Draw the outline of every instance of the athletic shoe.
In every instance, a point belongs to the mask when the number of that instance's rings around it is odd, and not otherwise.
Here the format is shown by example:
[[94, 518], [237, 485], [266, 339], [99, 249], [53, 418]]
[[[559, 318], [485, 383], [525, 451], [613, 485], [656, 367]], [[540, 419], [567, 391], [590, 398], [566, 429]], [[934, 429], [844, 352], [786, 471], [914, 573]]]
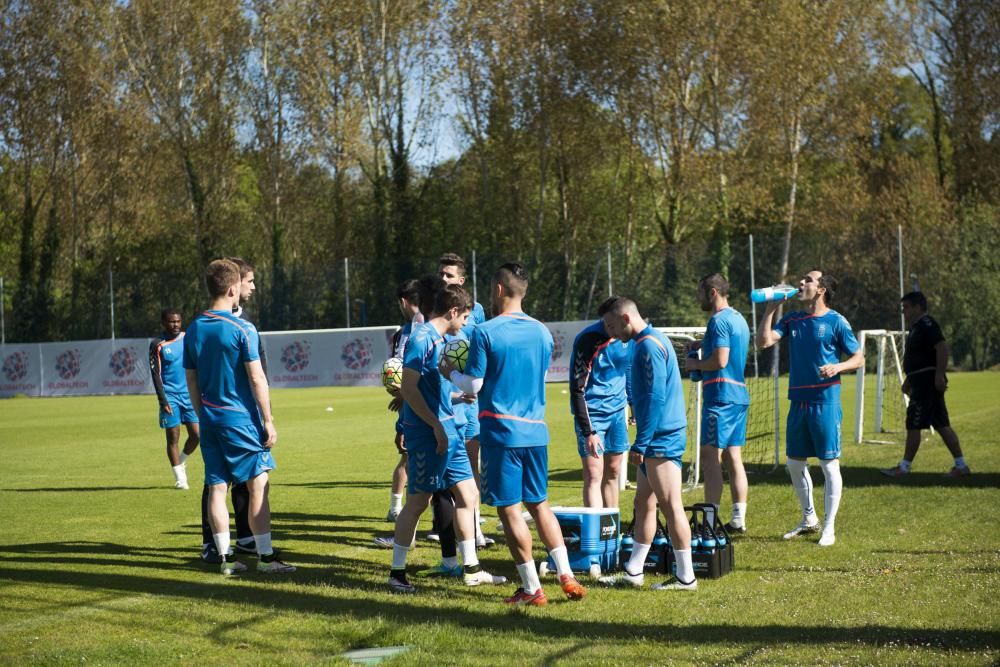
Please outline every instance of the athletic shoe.
[[246, 571], [247, 567], [242, 563], [234, 559], [232, 560], [221, 560], [220, 571], [225, 576], [232, 576], [240, 573]]
[[[212, 543], [203, 545], [201, 556], [201, 560], [211, 563], [218, 564], [223, 561], [218, 552], [214, 543]], [[234, 552], [232, 548], [230, 548], [228, 556], [232, 556]]]
[[587, 591], [572, 574], [566, 574], [559, 577], [562, 590], [569, 600], [582, 600], [586, 595]]
[[644, 586], [644, 573], [641, 572], [637, 575], [633, 575], [624, 570], [608, 576], [601, 577], [597, 580], [602, 584], [611, 587], [618, 587], [629, 586], [637, 588]]
[[820, 524], [814, 515], [811, 522], [804, 518], [801, 523], [790, 531], [783, 535], [783, 539], [788, 540], [792, 539], [800, 535], [817, 532], [820, 530]]
[[735, 526], [731, 520], [730, 522], [725, 525], [726, 531], [729, 533], [730, 537], [734, 537], [744, 535], [747, 533], [747, 529], [745, 525]]
[[833, 529], [824, 529], [818, 542], [818, 545], [822, 547], [831, 546], [835, 543], [835, 534]]
[[879, 469], [879, 472], [884, 475], [891, 478], [895, 479], [899, 479], [904, 477], [910, 473], [908, 471], [904, 471], [899, 465], [892, 468]]
[[391, 570], [388, 580], [388, 584], [391, 592], [399, 594], [412, 594], [416, 592], [416, 588], [408, 580], [405, 571], [397, 572]]
[[277, 558], [268, 561], [258, 560], [256, 568], [258, 572], [269, 574], [285, 574], [292, 573], [296, 571], [295, 567], [282, 561]]
[[484, 570], [473, 573], [463, 573], [463, 580], [465, 585], [471, 587], [485, 584], [488, 585], [501, 585], [507, 582], [506, 576], [493, 575]]
[[177, 480], [175, 483], [174, 488], [180, 490], [188, 490], [189, 488], [188, 482], [185, 480]]
[[374, 546], [382, 548], [386, 548], [390, 549], [394, 548], [394, 539], [393, 535], [388, 537], [377, 537], [373, 538], [373, 542]]
[[484, 535], [479, 535], [476, 539], [476, 548], [481, 549], [488, 548], [495, 545], [495, 540]]
[[462, 577], [464, 571], [462, 565], [457, 565], [453, 567], [446, 566], [443, 562], [439, 562], [436, 566], [419, 572], [417, 576], [424, 577]]
[[972, 473], [968, 466], [953, 466], [948, 473], [944, 475], [949, 478], [956, 479], [968, 476]]
[[426, 539], [433, 542], [440, 542], [440, 535], [434, 532], [430, 532], [426, 535]]
[[659, 591], [696, 591], [698, 587], [697, 578], [688, 583], [684, 583], [675, 578], [672, 580], [653, 585], [650, 590]]
[[391, 522], [389, 523], [394, 523], [399, 514], [399, 510], [390, 509], [386, 516], [386, 521]]
[[529, 594], [525, 592], [523, 588], [518, 588], [515, 592], [513, 596], [504, 599], [505, 604], [520, 606], [547, 606], [547, 598], [542, 588], [539, 588], [535, 593]]
[[[241, 543], [240, 541], [237, 541], [234, 546], [235, 551], [246, 554], [257, 555], [256, 543], [254, 539], [249, 540], [251, 541]], [[272, 553], [276, 558], [280, 557], [280, 549], [273, 547], [272, 549]]]

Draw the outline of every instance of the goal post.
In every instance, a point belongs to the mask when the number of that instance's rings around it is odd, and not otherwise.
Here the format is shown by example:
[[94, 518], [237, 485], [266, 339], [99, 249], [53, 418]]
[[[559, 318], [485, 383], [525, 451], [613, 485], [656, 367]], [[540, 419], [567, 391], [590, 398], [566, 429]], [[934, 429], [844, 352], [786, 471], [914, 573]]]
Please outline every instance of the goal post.
[[903, 393], [902, 351], [905, 332], [879, 329], [859, 331], [858, 341], [865, 354], [865, 364], [856, 371], [855, 408], [855, 442], [859, 444], [865, 442], [875, 444], [895, 444], [905, 432], [905, 410], [909, 400]]

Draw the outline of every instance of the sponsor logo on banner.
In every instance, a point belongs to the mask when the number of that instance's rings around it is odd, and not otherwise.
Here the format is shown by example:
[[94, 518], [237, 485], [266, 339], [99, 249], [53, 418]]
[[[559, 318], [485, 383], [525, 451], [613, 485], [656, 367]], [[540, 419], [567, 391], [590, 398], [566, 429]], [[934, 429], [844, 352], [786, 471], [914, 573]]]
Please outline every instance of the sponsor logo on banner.
[[569, 372], [569, 367], [562, 361], [566, 346], [566, 336], [564, 332], [557, 329], [553, 330], [550, 326], [550, 332], [553, 338], [553, 347], [550, 360], [550, 365], [547, 376], [549, 380], [560, 379], [565, 379]]
[[103, 381], [103, 385], [107, 387], [134, 387], [145, 386], [145, 380], [132, 377], [137, 367], [138, 353], [134, 347], [126, 346], [115, 350], [111, 355], [109, 361], [109, 367], [117, 379]]
[[47, 383], [46, 387], [49, 389], [77, 389], [89, 387], [89, 382], [83, 379], [75, 380], [81, 371], [81, 352], [77, 349], [67, 349], [58, 355], [55, 362], [55, 369], [61, 380]]
[[20, 350], [10, 354], [3, 358], [2, 371], [3, 377], [8, 382], [0, 385], [0, 390], [6, 393], [15, 392], [34, 392], [38, 386], [32, 382], [22, 382], [26, 377], [30, 369], [30, 357], [26, 351]]
[[553, 348], [551, 356], [551, 362], [553, 363], [563, 355], [565, 344], [565, 337], [562, 333], [553, 334]]
[[335, 373], [334, 380], [353, 380], [372, 379], [379, 380], [382, 375], [378, 372], [364, 372], [373, 362], [373, 352], [374, 346], [372, 341], [369, 337], [362, 338], [358, 337], [351, 340], [343, 345], [341, 353], [341, 360], [348, 369], [356, 372], [350, 373]]
[[288, 373], [275, 376], [275, 381], [292, 383], [301, 382], [316, 382], [320, 377], [316, 374], [303, 374], [302, 372], [309, 366], [311, 358], [311, 344], [306, 340], [298, 340], [283, 347], [280, 360], [284, 368]]

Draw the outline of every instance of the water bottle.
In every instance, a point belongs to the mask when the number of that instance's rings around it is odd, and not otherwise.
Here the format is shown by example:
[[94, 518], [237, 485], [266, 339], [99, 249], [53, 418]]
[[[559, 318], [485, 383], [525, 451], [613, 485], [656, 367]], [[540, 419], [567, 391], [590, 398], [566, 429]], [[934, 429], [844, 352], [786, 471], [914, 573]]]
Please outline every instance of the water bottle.
[[[701, 370], [696, 369], [689, 372], [689, 379], [693, 382], [697, 383], [702, 381], [703, 378]], [[690, 350], [688, 353], [688, 358], [698, 359], [698, 350]]]
[[766, 302], [788, 300], [794, 297], [799, 292], [798, 288], [784, 284], [780, 284], [769, 287], [756, 289], [750, 292], [751, 301], [755, 303], [762, 303]]

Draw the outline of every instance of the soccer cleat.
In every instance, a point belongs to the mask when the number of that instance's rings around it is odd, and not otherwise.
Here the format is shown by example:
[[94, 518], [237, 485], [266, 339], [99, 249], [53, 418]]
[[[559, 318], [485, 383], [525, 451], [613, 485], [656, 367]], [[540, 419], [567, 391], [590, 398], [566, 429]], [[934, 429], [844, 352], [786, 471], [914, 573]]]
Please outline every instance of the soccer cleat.
[[462, 565], [456, 565], [453, 567], [446, 566], [443, 562], [439, 562], [436, 566], [420, 571], [417, 576], [424, 577], [459, 577], [463, 576], [463, 569]]
[[235, 551], [243, 553], [257, 555], [255, 539], [251, 539], [248, 541], [241, 542], [238, 540], [235, 544]]
[[818, 542], [818, 545], [822, 547], [828, 546], [832, 546], [835, 542], [835, 534], [833, 529], [824, 529]]
[[531, 594], [525, 592], [523, 588], [518, 588], [515, 592], [513, 596], [504, 599], [505, 604], [520, 606], [547, 606], [547, 598], [542, 588]]
[[463, 573], [463, 580], [465, 585], [471, 587], [481, 585], [500, 585], [508, 582], [505, 576], [493, 575], [484, 570], [473, 573]]
[[481, 549], [488, 548], [495, 545], [495, 540], [484, 535], [479, 535], [476, 539], [476, 548]]
[[644, 586], [644, 573], [640, 572], [638, 575], [633, 575], [624, 570], [608, 576], [601, 577], [597, 580], [602, 584], [611, 587], [620, 587], [629, 586], [637, 588]]
[[734, 537], [744, 535], [747, 533], [747, 529], [745, 525], [735, 526], [731, 520], [730, 522], [725, 525], [725, 527], [730, 536], [730, 537]]
[[813, 521], [811, 522], [804, 518], [801, 523], [790, 531], [783, 535], [783, 539], [789, 540], [801, 535], [811, 533], [818, 532], [820, 529], [819, 521], [813, 515]]
[[899, 479], [904, 477], [910, 473], [907, 471], [905, 471], [898, 465], [892, 468], [888, 468], [880, 469], [879, 472], [884, 475], [891, 478], [895, 479]]
[[233, 559], [232, 560], [226, 559], [221, 560], [220, 571], [225, 576], [232, 576], [240, 573], [246, 571], [246, 566], [242, 563]]
[[672, 580], [653, 585], [650, 590], [661, 591], [696, 591], [698, 587], [697, 579], [694, 579], [690, 582], [686, 583], [682, 582], [678, 579], [674, 578]]
[[207, 544], [203, 544], [201, 555], [201, 560], [212, 563], [220, 563], [222, 560], [215, 545], [211, 543]]
[[395, 522], [399, 514], [399, 510], [390, 509], [386, 516], [386, 521], [393, 523]]
[[373, 538], [373, 544], [377, 547], [390, 549], [394, 548], [394, 537], [390, 536], [391, 537], [377, 537]]
[[175, 483], [174, 488], [180, 490], [188, 490], [189, 488], [188, 482], [185, 480], [177, 480]]
[[944, 475], [949, 478], [956, 479], [968, 476], [972, 473], [968, 466], [953, 466], [948, 473]]
[[267, 561], [263, 560], [258, 560], [256, 568], [258, 572], [269, 574], [285, 574], [292, 573], [296, 571], [295, 567], [280, 560], [272, 555], [272, 560]]
[[586, 595], [587, 591], [578, 581], [574, 576], [569, 574], [559, 576], [561, 588], [569, 600], [582, 600]]
[[416, 592], [416, 588], [408, 580], [405, 571], [391, 571], [388, 580], [389, 588], [391, 592], [399, 594], [412, 594]]

